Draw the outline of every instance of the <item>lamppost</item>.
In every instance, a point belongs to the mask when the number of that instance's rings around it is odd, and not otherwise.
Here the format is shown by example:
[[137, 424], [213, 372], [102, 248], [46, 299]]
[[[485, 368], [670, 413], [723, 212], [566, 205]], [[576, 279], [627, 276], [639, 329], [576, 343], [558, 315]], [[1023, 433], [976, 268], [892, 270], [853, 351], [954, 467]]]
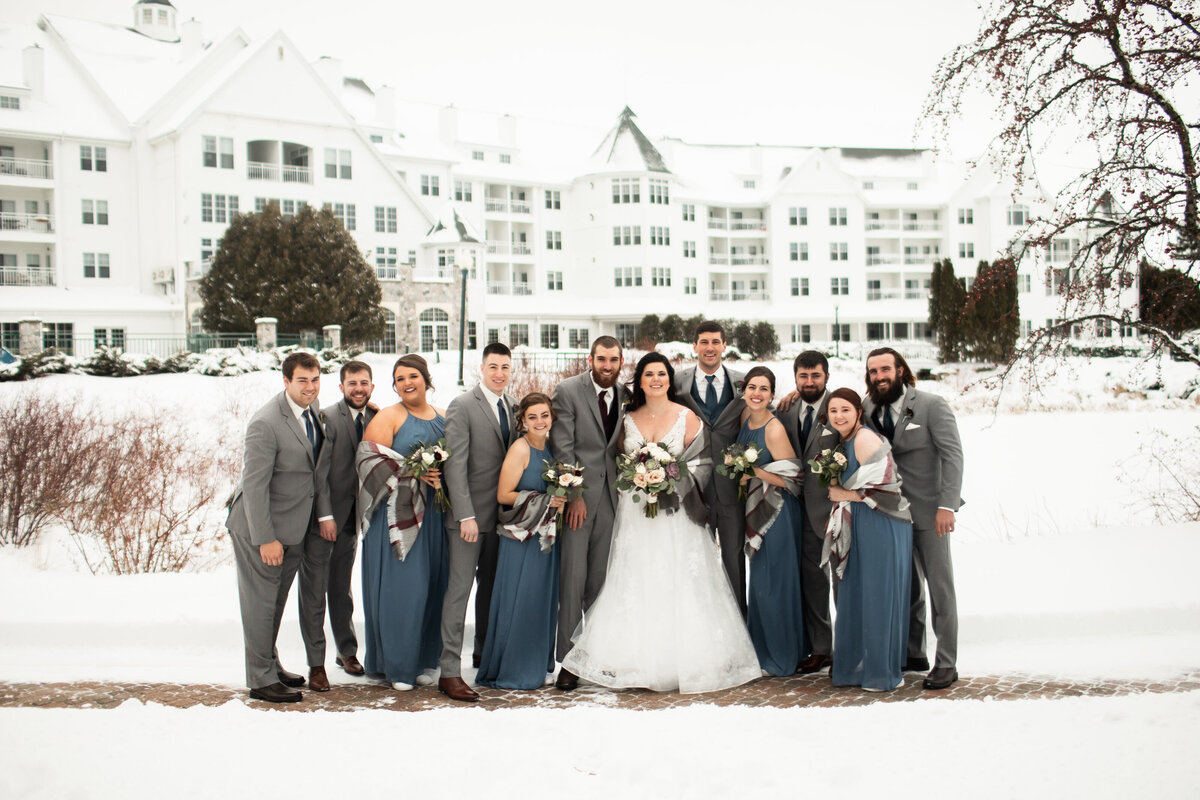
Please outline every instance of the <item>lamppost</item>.
[[[461, 283], [460, 306], [459, 364], [458, 375], [458, 387], [464, 387], [464, 371], [466, 315], [466, 292], [469, 269], [465, 264], [460, 269]], [[471, 254], [472, 265], [475, 265], [476, 253], [472, 249]]]
[[840, 343], [841, 333], [839, 321], [839, 306], [835, 304], [835, 321], [834, 330], [835, 352], [835, 357], [840, 359]]

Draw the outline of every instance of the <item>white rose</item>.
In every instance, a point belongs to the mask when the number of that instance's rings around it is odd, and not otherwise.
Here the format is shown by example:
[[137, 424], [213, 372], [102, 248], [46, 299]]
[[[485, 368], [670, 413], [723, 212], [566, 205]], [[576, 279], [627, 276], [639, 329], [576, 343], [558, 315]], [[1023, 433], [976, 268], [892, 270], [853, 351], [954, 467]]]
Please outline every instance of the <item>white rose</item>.
[[750, 463], [755, 463], [759, 456], [759, 451], [754, 448], [747, 448], [744, 454], [746, 461]]
[[433, 453], [425, 452], [421, 454], [421, 459], [425, 465], [430, 465], [435, 461], [435, 457]]
[[847, 465], [847, 460], [844, 454], [840, 453], [835, 453], [834, 458], [835, 462], [843, 466]]
[[558, 478], [558, 484], [563, 487], [568, 487], [572, 485], [572, 476], [564, 474]]
[[558, 477], [554, 469], [549, 469], [546, 474], [547, 479], [554, 480]]
[[663, 482], [666, 478], [666, 473], [664, 469], [660, 468], [649, 472], [647, 475], [647, 481], [651, 484], [657, 484]]
[[574, 486], [583, 486], [583, 479], [581, 475], [573, 475], [571, 485]]
[[644, 463], [639, 463], [635, 469], [635, 473], [640, 475], [644, 475], [646, 473], [647, 469]]
[[667, 461], [671, 460], [670, 453], [663, 449], [658, 447], [656, 447], [653, 454], [656, 460], [663, 461]]

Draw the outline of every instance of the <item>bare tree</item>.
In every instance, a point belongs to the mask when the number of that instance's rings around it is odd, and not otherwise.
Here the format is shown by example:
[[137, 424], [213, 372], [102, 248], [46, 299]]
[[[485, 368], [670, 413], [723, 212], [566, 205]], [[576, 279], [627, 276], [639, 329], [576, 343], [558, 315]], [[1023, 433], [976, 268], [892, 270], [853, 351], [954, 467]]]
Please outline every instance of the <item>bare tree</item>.
[[990, 154], [1021, 188], [1035, 179], [1032, 159], [1058, 131], [1080, 129], [1080, 141], [1096, 149], [1095, 165], [1082, 172], [1052, 199], [1052, 211], [1033, 221], [1023, 240], [1009, 245], [1015, 257], [1023, 246], [1045, 247], [1062, 235], [1084, 233], [1081, 248], [1070, 258], [1064, 291], [1064, 321], [1037, 332], [1018, 354], [1035, 357], [1060, 352], [1072, 324], [1087, 320], [1138, 327], [1159, 346], [1200, 365], [1200, 359], [1175, 338], [1112, 304], [1113, 289], [1133, 287], [1141, 258], [1177, 268], [1191, 280], [1200, 282], [1197, 260], [1200, 250], [1197, 172], [1200, 102], [1200, 21], [1194, 0], [997, 0], [987, 11], [976, 39], [953, 50], [940, 64], [926, 102], [924, 118], [944, 140], [967, 99], [981, 89], [991, 97], [1000, 126]]

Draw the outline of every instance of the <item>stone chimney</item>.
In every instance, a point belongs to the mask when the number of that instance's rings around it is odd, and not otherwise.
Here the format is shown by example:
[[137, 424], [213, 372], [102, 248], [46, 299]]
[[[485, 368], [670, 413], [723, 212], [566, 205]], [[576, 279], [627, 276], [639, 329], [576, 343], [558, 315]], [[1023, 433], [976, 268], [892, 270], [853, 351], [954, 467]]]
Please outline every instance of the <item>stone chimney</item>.
[[24, 48], [22, 53], [23, 57], [23, 76], [25, 84], [30, 90], [32, 99], [39, 101], [45, 101], [45, 58], [44, 51], [36, 43]]
[[181, 30], [181, 39], [183, 59], [188, 59], [200, 52], [203, 48], [202, 31], [202, 24], [193, 18], [183, 23]]

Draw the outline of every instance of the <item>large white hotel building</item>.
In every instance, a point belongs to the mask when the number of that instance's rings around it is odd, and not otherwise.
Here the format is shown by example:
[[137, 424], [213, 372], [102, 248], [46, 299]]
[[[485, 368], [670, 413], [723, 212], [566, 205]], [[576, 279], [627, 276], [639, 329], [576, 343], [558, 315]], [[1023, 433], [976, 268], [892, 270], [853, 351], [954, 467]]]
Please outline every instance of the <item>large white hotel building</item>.
[[[468, 348], [493, 337], [517, 346], [580, 349], [601, 333], [629, 341], [646, 313], [770, 321], [783, 343], [928, 339], [927, 293], [933, 260], [949, 257], [964, 278], [1019, 237], [1045, 198], [1017, 195], [992, 173], [942, 161], [923, 150], [703, 144], [647, 135], [630, 109], [623, 109], [607, 134], [571, 123], [520, 119], [402, 101], [395, 89], [344, 75], [337, 59], [308, 60], [282, 31], [256, 42], [238, 30], [212, 42], [166, 0], [138, 0], [128, 19], [99, 22], [53, 16], [0, 28], [0, 326], [5, 346], [15, 351], [21, 319], [42, 319], [44, 341], [83, 355], [100, 342], [150, 350], [199, 331], [197, 283], [233, 214], [278, 201], [285, 215], [303, 204], [331, 207], [357, 239], [380, 279], [389, 328], [376, 350], [457, 348], [461, 277], [466, 274]], [[1064, 239], [1021, 259], [1019, 282], [1023, 332], [1060, 315], [1061, 287], [1076, 240]]]

